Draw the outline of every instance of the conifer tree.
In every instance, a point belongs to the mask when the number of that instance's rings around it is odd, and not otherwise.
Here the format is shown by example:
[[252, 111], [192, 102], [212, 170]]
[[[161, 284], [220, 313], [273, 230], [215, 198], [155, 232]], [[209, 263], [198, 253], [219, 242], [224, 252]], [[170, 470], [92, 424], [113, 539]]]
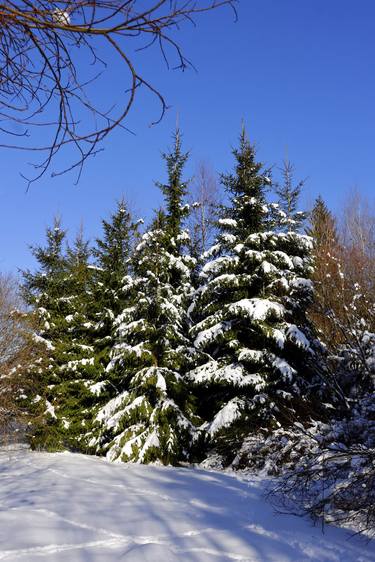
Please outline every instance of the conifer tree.
[[330, 342], [334, 345], [341, 341], [341, 335], [336, 325], [336, 319], [342, 320], [345, 313], [343, 306], [351, 301], [346, 298], [340, 263], [341, 263], [342, 249], [340, 243], [336, 219], [320, 195], [316, 200], [309, 217], [309, 223], [306, 229], [307, 234], [312, 238], [314, 246], [313, 250], [314, 268], [312, 279], [314, 283], [315, 297], [310, 310], [310, 315], [322, 339], [326, 343]]
[[64, 316], [62, 320], [64, 327], [64, 336], [55, 341], [55, 370], [58, 381], [54, 388], [54, 401], [55, 415], [60, 423], [59, 428], [61, 447], [83, 452], [87, 452], [87, 440], [86, 435], [91, 425], [92, 409], [95, 405], [98, 388], [98, 380], [100, 376], [100, 369], [94, 344], [96, 336], [92, 284], [92, 272], [89, 261], [91, 254], [89, 243], [85, 240], [81, 229], [72, 246], [68, 246], [66, 258], [66, 290], [69, 296], [65, 299]]
[[294, 181], [294, 165], [288, 160], [284, 160], [281, 170], [283, 180], [281, 184], [276, 184], [275, 191], [278, 196], [278, 204], [279, 206], [278, 213], [280, 221], [280, 227], [284, 230], [289, 231], [298, 230], [301, 226], [303, 222], [307, 217], [307, 213], [298, 211], [298, 204], [300, 195], [304, 185], [304, 181], [302, 180], [295, 184]]
[[[336, 218], [319, 195], [310, 216], [310, 223], [307, 231], [314, 241], [314, 271], [312, 277], [315, 288], [315, 298], [309, 313], [326, 348], [328, 373], [327, 378], [335, 396], [341, 399], [336, 405], [338, 411], [341, 404], [345, 416], [353, 408], [352, 402], [372, 392], [374, 384], [374, 354], [375, 344], [374, 328], [375, 311], [372, 297], [353, 276], [347, 274], [347, 268], [354, 270], [348, 253], [338, 229]], [[362, 281], [362, 272], [358, 263], [357, 280]]]
[[[92, 298], [91, 314], [94, 319], [93, 332], [93, 347], [95, 351], [96, 379], [96, 384], [92, 387], [95, 391], [96, 397], [95, 406], [90, 410], [94, 419], [98, 411], [103, 405], [118, 394], [123, 376], [120, 370], [106, 370], [111, 357], [111, 353], [116, 342], [115, 333], [116, 329], [115, 320], [121, 312], [127, 302], [128, 296], [123, 290], [123, 285], [131, 271], [132, 254], [135, 242], [138, 237], [138, 225], [144, 221], [134, 222], [124, 198], [118, 201], [116, 209], [111, 215], [109, 220], [102, 220], [102, 236], [96, 239], [96, 245], [92, 251], [95, 261], [90, 267], [92, 274]], [[86, 436], [90, 451], [95, 451], [97, 443], [97, 431], [91, 427]]]
[[50, 448], [54, 449], [59, 448], [58, 425], [55, 409], [53, 405], [54, 397], [53, 389], [59, 379], [56, 370], [56, 351], [55, 342], [64, 336], [64, 316], [66, 312], [67, 294], [67, 261], [64, 252], [64, 245], [66, 233], [61, 227], [60, 219], [55, 218], [53, 226], [46, 231], [46, 245], [32, 247], [32, 253], [39, 265], [39, 270], [34, 273], [27, 271], [23, 272], [23, 283], [22, 292], [26, 303], [30, 306], [35, 317], [33, 324], [36, 328], [32, 338], [40, 345], [45, 347], [46, 355], [35, 361], [30, 370], [25, 376], [39, 381], [27, 398], [29, 410], [33, 412], [33, 421], [28, 433], [32, 447]]
[[182, 152], [180, 135], [177, 130], [172, 151], [163, 155], [167, 164], [168, 184], [158, 184], [164, 193], [166, 210], [158, 212], [149, 230], [144, 234], [135, 250], [132, 262], [133, 276], [126, 276], [122, 291], [128, 303], [116, 320], [117, 339], [107, 371], [115, 371], [119, 393], [101, 409], [97, 417], [101, 432], [99, 447], [106, 452], [109, 459], [140, 462], [145, 463], [158, 460], [166, 464], [174, 463], [188, 458], [194, 432], [193, 415], [189, 397], [181, 374], [189, 361], [189, 341], [186, 336], [188, 320], [186, 310], [188, 298], [192, 290], [190, 280], [191, 258], [182, 252], [188, 236], [182, 230], [182, 222], [186, 212], [183, 200], [186, 188], [182, 178], [183, 169], [188, 155]]
[[61, 227], [61, 220], [56, 216], [52, 228], [47, 228], [46, 235], [47, 242], [45, 247], [41, 246], [36, 246], [31, 248], [33, 255], [39, 264], [40, 268], [37, 273], [32, 273], [28, 271], [23, 272], [24, 281], [22, 290], [23, 296], [27, 304], [34, 305], [46, 304], [50, 310], [54, 303], [58, 309], [58, 304], [55, 299], [61, 294], [64, 284], [66, 269], [66, 258], [63, 251], [66, 233]]
[[168, 153], [163, 153], [162, 156], [166, 163], [168, 178], [168, 183], [164, 184], [159, 182], [156, 183], [164, 195], [166, 206], [166, 244], [172, 244], [176, 253], [179, 253], [182, 245], [181, 232], [182, 223], [188, 213], [188, 205], [183, 203], [187, 193], [187, 182], [182, 180], [182, 175], [184, 167], [190, 154], [182, 152], [182, 144], [181, 135], [178, 127], [173, 137], [174, 144], [173, 149]]
[[124, 198], [118, 201], [116, 211], [111, 215], [110, 220], [102, 220], [102, 237], [96, 239], [96, 246], [93, 251], [97, 268], [97, 275], [103, 294], [101, 300], [111, 306], [116, 303], [120, 296], [123, 278], [130, 273], [131, 255], [137, 234], [137, 225], [134, 221]]
[[313, 353], [308, 331], [301, 328], [308, 325], [304, 313], [311, 297], [311, 282], [307, 279], [311, 271], [311, 239], [289, 228], [287, 232], [282, 231], [277, 204], [267, 204], [266, 192], [271, 182], [268, 172], [256, 161], [254, 147], [249, 143], [244, 128], [240, 136], [239, 148], [233, 151], [236, 164], [234, 173], [221, 176], [230, 203], [222, 208], [219, 223], [220, 235], [210, 251], [211, 259], [202, 269], [202, 286], [198, 289], [192, 312], [196, 322], [191, 331], [197, 349], [206, 355], [205, 361], [188, 375], [197, 390], [200, 414], [206, 421], [205, 429], [212, 446], [223, 447], [223, 452], [234, 455], [244, 437], [261, 426], [274, 427], [294, 416], [297, 406], [300, 414], [306, 406], [304, 396], [309, 376], [309, 366]]
[[101, 357], [101, 361], [104, 366], [108, 365], [110, 352], [114, 341], [114, 320], [120, 313], [126, 302], [122, 289], [124, 278], [131, 273], [131, 257], [138, 234], [138, 223], [135, 223], [123, 197], [117, 204], [117, 208], [110, 218], [102, 221], [102, 229], [103, 233], [101, 238], [96, 239], [96, 245], [93, 251], [95, 262], [93, 273], [97, 323], [97, 338], [96, 345]]
[[36, 404], [35, 426], [31, 432], [31, 446], [55, 450], [66, 449], [86, 451], [87, 447], [85, 435], [90, 425], [91, 409], [95, 403], [98, 370], [93, 343], [94, 335], [93, 329], [95, 325], [92, 316], [92, 273], [89, 266], [90, 248], [81, 231], [77, 236], [73, 245], [65, 251], [64, 244], [67, 234], [60, 228], [60, 223], [56, 220], [53, 228], [47, 230], [47, 246], [34, 248], [33, 252], [39, 263], [39, 270], [35, 273], [25, 272], [24, 293], [27, 303], [33, 306], [39, 320], [34, 338], [39, 342], [44, 342], [48, 352], [48, 364], [44, 358], [43, 364], [33, 365], [40, 375], [40, 387], [32, 402]]
[[327, 206], [322, 197], [319, 195], [316, 200], [309, 217], [309, 225], [306, 229], [307, 234], [313, 239], [316, 248], [324, 248], [324, 252], [329, 252], [329, 248], [339, 247], [339, 238], [336, 220], [334, 216]]

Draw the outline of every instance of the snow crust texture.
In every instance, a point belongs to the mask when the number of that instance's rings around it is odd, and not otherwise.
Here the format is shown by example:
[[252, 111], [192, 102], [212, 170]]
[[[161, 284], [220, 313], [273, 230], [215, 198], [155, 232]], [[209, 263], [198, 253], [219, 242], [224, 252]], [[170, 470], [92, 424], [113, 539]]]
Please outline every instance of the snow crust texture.
[[187, 468], [171, 468], [125, 464], [113, 465], [102, 459], [67, 453], [51, 454], [1, 450], [0, 455], [0, 560], [33, 562], [38, 560], [81, 562], [141, 561], [164, 562], [226, 562], [231, 561], [254, 562], [375, 562], [375, 544], [366, 542], [357, 537], [349, 539], [344, 529], [326, 527], [324, 536], [319, 527], [312, 527], [308, 520], [287, 515], [276, 515], [262, 496], [270, 480], [257, 479], [244, 481], [227, 474]]

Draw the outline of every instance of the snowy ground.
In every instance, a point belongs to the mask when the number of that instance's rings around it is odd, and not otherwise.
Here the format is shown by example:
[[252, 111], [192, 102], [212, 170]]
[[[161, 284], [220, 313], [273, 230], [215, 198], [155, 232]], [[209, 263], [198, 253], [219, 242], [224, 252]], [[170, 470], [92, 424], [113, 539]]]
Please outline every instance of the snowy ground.
[[326, 528], [324, 535], [307, 520], [287, 515], [275, 515], [262, 496], [265, 484], [260, 480], [249, 483], [224, 474], [190, 469], [180, 469], [132, 465], [112, 465], [101, 459], [65, 453], [61, 454], [32, 453], [28, 451], [0, 451], [0, 560], [48, 561], [91, 562], [97, 561], [156, 562], [226, 562], [230, 561], [285, 562], [289, 561], [344, 562], [364, 562], [375, 561], [375, 544], [368, 544], [357, 538], [348, 539], [347, 533], [342, 529]]

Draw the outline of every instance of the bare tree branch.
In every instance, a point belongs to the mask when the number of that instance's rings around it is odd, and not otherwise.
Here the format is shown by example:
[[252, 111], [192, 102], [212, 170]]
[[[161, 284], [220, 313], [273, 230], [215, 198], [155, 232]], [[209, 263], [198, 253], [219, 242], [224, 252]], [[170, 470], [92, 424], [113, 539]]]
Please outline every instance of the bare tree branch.
[[[159, 46], [161, 56], [168, 66], [170, 59], [176, 59], [174, 67], [183, 70], [191, 65], [174, 36], [183, 23], [194, 23], [195, 16], [225, 6], [231, 7], [235, 13], [236, 0], [162, 0], [147, 2], [140, 0], [66, 0], [62, 1], [19, 0], [0, 2], [0, 130], [3, 138], [0, 147], [37, 152], [42, 155], [40, 162], [34, 166], [36, 172], [29, 182], [39, 179], [50, 169], [53, 159], [62, 147], [71, 146], [76, 153], [72, 163], [51, 175], [57, 175], [76, 168], [79, 177], [86, 159], [100, 151], [100, 144], [114, 128], [123, 127], [141, 86], [155, 96], [160, 105], [160, 113], [154, 123], [161, 121], [167, 107], [163, 94], [148, 81], [136, 62], [135, 52], [142, 52], [153, 45]], [[93, 96], [92, 83], [103, 75], [113, 61], [118, 61], [119, 74], [124, 75], [127, 85], [122, 104], [103, 109]], [[44, 138], [49, 139], [40, 145], [34, 142], [35, 133], [39, 128], [45, 128]], [[25, 144], [14, 144], [11, 139], [23, 139]], [[92, 75], [86, 75], [90, 64]]]

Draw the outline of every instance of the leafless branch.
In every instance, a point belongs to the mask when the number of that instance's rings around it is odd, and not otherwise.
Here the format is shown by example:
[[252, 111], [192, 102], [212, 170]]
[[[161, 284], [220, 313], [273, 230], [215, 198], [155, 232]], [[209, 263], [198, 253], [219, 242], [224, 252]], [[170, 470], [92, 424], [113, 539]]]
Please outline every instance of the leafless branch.
[[[164, 96], [144, 75], [136, 60], [135, 51], [142, 52], [153, 44], [159, 46], [161, 57], [169, 65], [170, 58], [177, 61], [173, 66], [183, 70], [191, 64], [184, 54], [175, 36], [183, 23], [193, 23], [197, 15], [225, 6], [231, 7], [235, 13], [236, 0], [162, 0], [147, 2], [140, 0], [62, 0], [53, 2], [41, 0], [0, 1], [0, 130], [3, 138], [0, 147], [35, 152], [42, 155], [38, 164], [34, 165], [36, 173], [28, 182], [35, 181], [49, 170], [54, 158], [61, 148], [71, 146], [76, 153], [72, 163], [52, 175], [74, 169], [78, 169], [78, 178], [86, 160], [100, 150], [100, 144], [115, 127], [123, 127], [141, 86], [156, 97], [160, 105], [160, 113], [154, 123], [161, 121], [167, 107]], [[103, 109], [93, 94], [92, 82], [99, 78], [113, 60], [127, 85], [122, 104]], [[46, 142], [38, 144], [33, 140], [42, 126]], [[10, 140], [14, 138], [26, 140], [25, 144], [15, 144]], [[88, 75], [89, 66], [94, 70]]]

